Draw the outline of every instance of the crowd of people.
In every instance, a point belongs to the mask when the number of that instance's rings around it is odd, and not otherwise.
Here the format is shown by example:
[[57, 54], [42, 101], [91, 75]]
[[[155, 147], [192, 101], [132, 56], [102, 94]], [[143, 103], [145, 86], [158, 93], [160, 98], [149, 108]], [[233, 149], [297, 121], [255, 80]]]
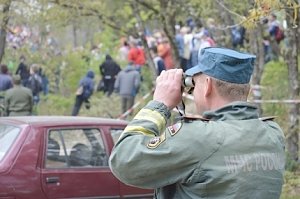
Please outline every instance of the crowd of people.
[[36, 107], [40, 101], [40, 93], [43, 92], [46, 96], [48, 93], [48, 80], [47, 76], [43, 72], [41, 67], [37, 64], [33, 64], [29, 67], [26, 63], [26, 60], [24, 56], [20, 56], [20, 62], [17, 69], [14, 74], [10, 74], [7, 65], [1, 63], [0, 84], [0, 88], [2, 103], [4, 106], [6, 116], [13, 116], [32, 115], [37, 113], [34, 113], [34, 107]]
[[[174, 61], [174, 50], [172, 50], [169, 40], [166, 36], [163, 31], [155, 31], [152, 35], [148, 35], [146, 38], [155, 67], [157, 75], [158, 77], [163, 70], [168, 70], [176, 68], [182, 68], [184, 72], [197, 64], [198, 58], [198, 54], [203, 48], [221, 46], [224, 35], [214, 20], [210, 18], [206, 21], [205, 25], [201, 22], [188, 19], [185, 25], [175, 27], [176, 31], [176, 35], [174, 41], [176, 45], [180, 60], [179, 66]], [[265, 26], [265, 30], [263, 44], [265, 51], [264, 55], [265, 57], [265, 63], [272, 60], [277, 59], [280, 55], [280, 44], [284, 38], [284, 29], [278, 20], [276, 15], [274, 13], [262, 21]], [[139, 42], [131, 38], [123, 40], [123, 44], [119, 49], [119, 58], [132, 64], [136, 67], [137, 71], [141, 71], [142, 67], [145, 63], [145, 52]], [[231, 34], [230, 36], [232, 48], [237, 49], [244, 48], [245, 42], [247, 40], [246, 29], [242, 26], [236, 26], [231, 28]], [[117, 73], [113, 74], [116, 76]]]
[[[146, 35], [147, 44], [150, 50], [151, 57], [155, 66], [157, 76], [159, 76], [163, 70], [168, 70], [176, 68], [182, 68], [184, 72], [197, 64], [198, 54], [202, 49], [209, 47], [222, 46], [222, 41], [224, 34], [220, 34], [220, 30], [214, 19], [208, 19], [205, 24], [201, 22], [188, 19], [185, 24], [175, 25], [176, 35], [173, 42], [176, 46], [180, 62], [176, 64], [174, 57], [175, 49], [172, 49], [169, 39], [163, 31], [156, 30], [151, 34]], [[97, 91], [103, 91], [108, 98], [115, 91], [119, 93], [122, 99], [121, 104], [123, 113], [131, 107], [138, 92], [143, 79], [142, 74], [142, 70], [146, 63], [146, 59], [145, 50], [140, 40], [129, 36], [128, 38], [122, 38], [122, 44], [118, 50], [118, 56], [114, 60], [111, 55], [107, 54], [104, 61], [99, 66], [101, 80], [97, 85]], [[42, 90], [46, 96], [48, 93], [48, 79], [43, 73], [41, 67], [34, 65], [27, 67], [25, 56], [21, 56], [19, 64], [15, 74], [20, 76], [21, 86], [31, 89], [33, 97], [33, 104], [38, 104], [40, 99], [40, 93]], [[265, 62], [278, 58], [280, 51], [279, 45], [284, 37], [283, 30], [275, 15], [273, 13], [270, 17], [264, 20], [266, 27], [266, 34], [263, 41], [265, 52]], [[7, 39], [8, 43], [18, 46], [31, 36], [29, 28], [18, 28], [9, 34]], [[243, 47], [246, 39], [246, 29], [241, 26], [231, 28], [231, 41], [233, 49]], [[3, 64], [3, 70], [1, 67], [0, 82], [0, 91], [5, 91], [12, 88], [14, 82], [12, 76], [8, 74], [7, 66]], [[73, 109], [72, 115], [78, 115], [81, 105], [85, 102], [86, 107], [90, 106], [88, 98], [94, 93], [90, 92], [89, 96], [82, 100], [80, 96], [83, 93], [77, 92], [76, 98]], [[93, 71], [89, 71], [86, 76], [81, 79], [79, 83], [78, 88], [82, 87], [83, 79], [90, 79], [95, 86], [94, 77], [95, 75]], [[127, 63], [121, 67], [119, 63]], [[123, 81], [126, 82], [125, 88]], [[92, 90], [95, 88], [90, 86]], [[42, 86], [35, 86], [40, 84]]]
[[[104, 61], [99, 66], [99, 68], [101, 79], [97, 87], [97, 91], [102, 91], [109, 97], [114, 92], [120, 93], [121, 101], [122, 113], [128, 111], [133, 105], [141, 84], [143, 80], [142, 73], [143, 68], [146, 64], [146, 59], [145, 50], [140, 41], [141, 40], [131, 37], [121, 39], [122, 45], [119, 47], [117, 59], [122, 63], [126, 63], [126, 66], [121, 67], [111, 55], [107, 54]], [[197, 61], [198, 51], [207, 47], [212, 47], [217, 45], [209, 29], [200, 25], [195, 27], [187, 24], [186, 26], [176, 27], [177, 34], [174, 40], [179, 53], [180, 61], [177, 65], [174, 60], [174, 51], [171, 47], [169, 40], [163, 31], [155, 31], [153, 34], [146, 37], [147, 43], [150, 50], [150, 54], [156, 70], [156, 75], [159, 76], [162, 71], [177, 68], [179, 63], [184, 71], [192, 67]], [[81, 88], [80, 82], [78, 88]], [[125, 68], [122, 71], [121, 68]]]
[[[109, 98], [114, 91], [119, 94], [121, 98], [121, 108], [123, 113], [127, 110], [133, 106], [135, 98], [138, 92], [141, 80], [141, 65], [136, 65], [133, 61], [129, 61], [127, 66], [122, 70], [118, 63], [108, 54], [107, 54], [104, 61], [99, 66], [99, 71], [102, 78], [98, 84], [97, 91], [102, 91]], [[85, 103], [85, 107], [89, 110], [90, 104], [89, 99], [92, 95], [94, 91], [95, 80], [94, 79], [95, 73], [91, 70], [89, 70], [86, 75], [79, 81], [78, 88], [76, 94], [75, 102], [72, 113], [72, 116], [77, 116], [83, 103]]]

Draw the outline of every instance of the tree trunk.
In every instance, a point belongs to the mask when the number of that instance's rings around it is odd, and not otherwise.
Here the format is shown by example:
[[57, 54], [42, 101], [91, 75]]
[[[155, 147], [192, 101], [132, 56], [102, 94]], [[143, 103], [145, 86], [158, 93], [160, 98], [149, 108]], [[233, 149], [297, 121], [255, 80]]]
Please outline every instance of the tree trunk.
[[[251, 45], [250, 48], [250, 52], [256, 55], [256, 61], [252, 78], [251, 82], [253, 86], [252, 89], [253, 95], [253, 99], [256, 100], [260, 100], [262, 99], [260, 87], [262, 75], [264, 70], [264, 55], [265, 57], [262, 34], [263, 35], [264, 28], [262, 24], [258, 24], [256, 29], [250, 30], [249, 37]], [[261, 106], [261, 104], [257, 104], [257, 106], [259, 110], [260, 115], [262, 115], [263, 114]]]
[[[300, 20], [297, 20], [297, 32], [299, 36], [300, 34]], [[300, 43], [298, 43], [298, 47], [296, 48], [300, 49]], [[300, 0], [298, 0], [298, 5], [300, 5]], [[299, 18], [300, 10], [300, 9], [297, 10], [299, 10], [298, 15]]]
[[0, 33], [0, 64], [2, 61], [2, 59], [4, 55], [5, 51], [6, 40], [6, 36], [7, 32], [6, 32], [9, 19], [9, 11], [12, 0], [6, 0], [3, 5], [3, 17], [1, 22]]
[[[284, 59], [288, 67], [289, 87], [289, 95], [290, 99], [299, 99], [299, 88], [298, 65], [298, 58], [297, 60], [298, 52], [298, 39], [297, 28], [293, 28], [293, 18], [289, 17], [294, 15], [294, 10], [288, 8], [286, 11], [287, 18], [286, 16], [288, 27], [286, 31], [286, 39], [288, 43], [287, 45], [288, 47], [285, 52]], [[289, 116], [289, 127], [288, 132], [286, 136], [287, 144], [287, 149], [291, 156], [292, 160], [298, 161], [299, 143], [299, 104], [295, 103], [295, 104], [290, 105]], [[299, 22], [299, 18], [297, 18], [297, 25]]]

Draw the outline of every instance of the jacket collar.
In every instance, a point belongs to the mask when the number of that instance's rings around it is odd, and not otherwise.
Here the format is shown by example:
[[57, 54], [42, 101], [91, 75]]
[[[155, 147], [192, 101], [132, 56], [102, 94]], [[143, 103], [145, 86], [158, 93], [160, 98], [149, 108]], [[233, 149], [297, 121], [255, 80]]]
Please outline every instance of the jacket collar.
[[208, 119], [211, 120], [222, 120], [220, 121], [227, 120], [238, 120], [253, 119], [257, 119], [258, 117], [258, 112], [257, 107], [247, 102], [237, 101], [239, 102], [234, 102], [227, 105], [218, 109], [212, 111], [208, 111], [204, 112], [203, 116]]

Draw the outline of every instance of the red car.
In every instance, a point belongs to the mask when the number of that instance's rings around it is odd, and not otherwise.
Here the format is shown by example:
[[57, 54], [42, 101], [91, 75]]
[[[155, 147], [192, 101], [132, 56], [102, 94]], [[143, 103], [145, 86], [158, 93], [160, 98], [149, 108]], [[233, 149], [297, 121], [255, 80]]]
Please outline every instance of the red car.
[[125, 121], [119, 120], [85, 117], [57, 116], [33, 116], [31, 117], [2, 117], [0, 120], [0, 199], [38, 199], [77, 198], [153, 198], [153, 190], [145, 190], [127, 186], [114, 177], [108, 165], [108, 159], [114, 144], [127, 124]]

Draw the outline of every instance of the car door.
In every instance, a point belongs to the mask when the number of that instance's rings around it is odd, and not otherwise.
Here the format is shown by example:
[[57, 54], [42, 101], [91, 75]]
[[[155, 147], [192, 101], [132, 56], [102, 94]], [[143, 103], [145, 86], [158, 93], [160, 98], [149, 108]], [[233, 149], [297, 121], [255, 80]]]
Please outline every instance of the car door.
[[108, 164], [108, 155], [103, 133], [100, 128], [81, 128], [75, 127], [77, 128], [61, 129], [49, 129], [46, 133], [45, 139], [44, 162], [42, 172], [42, 185], [45, 193], [49, 199], [64, 198], [119, 198], [119, 182], [113, 175], [110, 170]]

